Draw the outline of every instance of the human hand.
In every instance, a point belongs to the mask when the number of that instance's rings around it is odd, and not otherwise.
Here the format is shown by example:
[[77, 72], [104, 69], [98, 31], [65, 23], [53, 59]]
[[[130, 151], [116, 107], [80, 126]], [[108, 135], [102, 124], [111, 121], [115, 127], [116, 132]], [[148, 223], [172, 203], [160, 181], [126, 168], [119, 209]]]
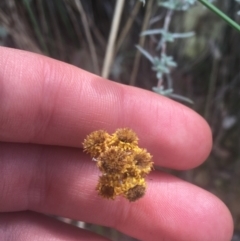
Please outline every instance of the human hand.
[[99, 174], [96, 165], [81, 151], [83, 139], [93, 130], [104, 129], [111, 133], [122, 127], [129, 127], [137, 133], [140, 140], [140, 146], [145, 148], [152, 154], [155, 165], [182, 170], [193, 168], [202, 163], [209, 154], [211, 147], [211, 132], [205, 121], [190, 109], [171, 100], [148, 91], [111, 82], [67, 64], [38, 55], [22, 51], [4, 48], [0, 48], [0, 199], [0, 240], [55, 240], [60, 241], [87, 240], [107, 240], [96, 235], [57, 221], [41, 214], [50, 214], [112, 227], [135, 238], [146, 241], [157, 241], [161, 240], [172, 241], [230, 241], [233, 227], [231, 215], [225, 205], [216, 197], [202, 189], [168, 174], [154, 171], [147, 178], [147, 190], [145, 196], [132, 204], [120, 197], [113, 201], [104, 199], [97, 195], [95, 188]]

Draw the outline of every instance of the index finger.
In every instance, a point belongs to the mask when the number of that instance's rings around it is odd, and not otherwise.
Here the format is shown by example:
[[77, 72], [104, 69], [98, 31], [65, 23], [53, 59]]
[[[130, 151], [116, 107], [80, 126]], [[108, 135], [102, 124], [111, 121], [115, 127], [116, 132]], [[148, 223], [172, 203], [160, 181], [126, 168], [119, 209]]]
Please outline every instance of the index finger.
[[117, 128], [126, 127], [132, 128], [139, 136], [141, 146], [147, 149], [154, 157], [154, 162], [162, 166], [180, 169], [192, 168], [200, 164], [208, 156], [211, 146], [211, 135], [209, 127], [203, 119], [190, 109], [171, 100], [148, 91], [111, 82], [70, 65], [42, 56], [22, 51], [4, 48], [0, 48], [0, 92], [0, 141], [34, 143], [80, 147], [82, 142], [86, 135], [95, 130], [104, 129], [113, 133]]

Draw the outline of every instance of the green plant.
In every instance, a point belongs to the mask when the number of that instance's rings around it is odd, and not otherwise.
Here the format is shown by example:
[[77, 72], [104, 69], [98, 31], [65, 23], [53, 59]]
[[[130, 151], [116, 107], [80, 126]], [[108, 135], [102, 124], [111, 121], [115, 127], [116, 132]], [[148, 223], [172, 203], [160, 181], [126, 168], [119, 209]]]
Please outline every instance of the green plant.
[[[234, 0], [238, 3], [240, 3], [240, 0]], [[238, 11], [237, 14], [240, 15], [240, 11]]]
[[152, 29], [141, 32], [141, 36], [148, 36], [159, 35], [160, 37], [156, 46], [156, 55], [152, 56], [147, 50], [138, 45], [136, 46], [139, 51], [152, 63], [152, 69], [156, 72], [156, 76], [158, 80], [157, 86], [153, 86], [152, 90], [157, 93], [168, 97], [187, 102], [192, 104], [194, 102], [188, 98], [174, 93], [173, 85], [171, 76], [171, 72], [172, 68], [176, 67], [177, 63], [175, 62], [173, 57], [167, 54], [167, 44], [174, 41], [179, 38], [188, 38], [194, 36], [194, 32], [182, 33], [173, 33], [169, 31], [170, 24], [174, 11], [185, 11], [189, 9], [197, 0], [188, 0], [184, 1], [174, 0], [158, 0], [157, 2], [159, 7], [163, 7], [167, 9], [164, 22], [164, 26], [159, 29]]
[[[174, 93], [173, 85], [171, 76], [171, 72], [172, 68], [176, 67], [177, 65], [172, 56], [168, 56], [167, 51], [167, 45], [169, 42], [173, 42], [178, 38], [188, 38], [194, 36], [194, 32], [184, 33], [173, 33], [169, 31], [169, 27], [172, 17], [173, 13], [176, 11], [186, 11], [195, 4], [197, 3], [197, 0], [161, 0], [157, 0], [158, 6], [168, 9], [165, 15], [165, 20], [162, 28], [158, 29], [152, 29], [141, 32], [141, 36], [148, 36], [159, 35], [160, 37], [158, 43], [156, 47], [155, 56], [152, 55], [146, 50], [141, 46], [137, 45], [137, 49], [152, 63], [152, 69], [156, 72], [156, 76], [158, 80], [157, 86], [153, 87], [152, 90], [157, 93], [166, 96], [179, 100], [181, 100], [190, 103], [194, 103], [190, 99], [180, 95]], [[210, 0], [198, 0], [201, 3], [209, 9], [216, 14], [234, 28], [240, 31], [240, 26], [225, 14], [212, 4]], [[240, 0], [235, 0], [239, 3], [240, 3]], [[237, 13], [240, 14], [240, 11]]]
[[[216, 14], [222, 19], [226, 22], [231, 26], [237, 30], [240, 31], [240, 26], [234, 21], [225, 14], [219, 9], [213, 5], [210, 1], [204, 0], [197, 0], [205, 6], [210, 10]], [[239, 0], [237, 0], [235, 1], [240, 2]]]

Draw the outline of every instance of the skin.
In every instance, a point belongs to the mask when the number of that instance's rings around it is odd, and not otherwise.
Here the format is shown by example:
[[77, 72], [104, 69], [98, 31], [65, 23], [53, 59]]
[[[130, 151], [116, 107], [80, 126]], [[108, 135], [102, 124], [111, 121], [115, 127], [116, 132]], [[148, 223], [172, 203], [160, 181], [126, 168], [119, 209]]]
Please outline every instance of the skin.
[[200, 116], [190, 109], [169, 99], [141, 89], [114, 83], [70, 65], [42, 56], [22, 51], [1, 47], [0, 52], [0, 200], [0, 237], [5, 237], [1, 240], [70, 240], [102, 241], [106, 239], [52, 219], [42, 214], [56, 215], [112, 227], [143, 241], [230, 241], [233, 230], [232, 218], [226, 206], [216, 197], [202, 189], [168, 174], [154, 171], [147, 178], [148, 187], [145, 196], [132, 204], [120, 197], [113, 201], [104, 199], [98, 196], [95, 190], [99, 172], [91, 158], [82, 152], [82, 143], [87, 134], [95, 130], [104, 129], [110, 133], [121, 127], [130, 127], [137, 133], [140, 140], [140, 146], [145, 148], [152, 154], [155, 165], [172, 169], [185, 170], [193, 168], [201, 164], [208, 156], [212, 146], [211, 132], [208, 125]]

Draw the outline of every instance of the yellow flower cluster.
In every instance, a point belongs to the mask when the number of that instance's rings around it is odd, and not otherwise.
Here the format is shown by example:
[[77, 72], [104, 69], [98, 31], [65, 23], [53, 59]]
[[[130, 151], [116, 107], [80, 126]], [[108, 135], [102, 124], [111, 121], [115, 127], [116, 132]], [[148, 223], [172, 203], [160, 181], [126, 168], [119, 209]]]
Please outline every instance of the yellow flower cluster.
[[102, 130], [93, 132], [87, 136], [83, 143], [84, 150], [92, 156], [97, 162], [98, 167], [103, 175], [99, 177], [99, 181], [96, 189], [101, 196], [109, 199], [113, 199], [118, 195], [122, 195], [130, 201], [135, 201], [145, 195], [146, 185], [145, 177], [153, 168], [152, 156], [144, 149], [140, 148], [138, 145], [138, 137], [131, 129], [123, 128], [118, 130], [111, 135]]

